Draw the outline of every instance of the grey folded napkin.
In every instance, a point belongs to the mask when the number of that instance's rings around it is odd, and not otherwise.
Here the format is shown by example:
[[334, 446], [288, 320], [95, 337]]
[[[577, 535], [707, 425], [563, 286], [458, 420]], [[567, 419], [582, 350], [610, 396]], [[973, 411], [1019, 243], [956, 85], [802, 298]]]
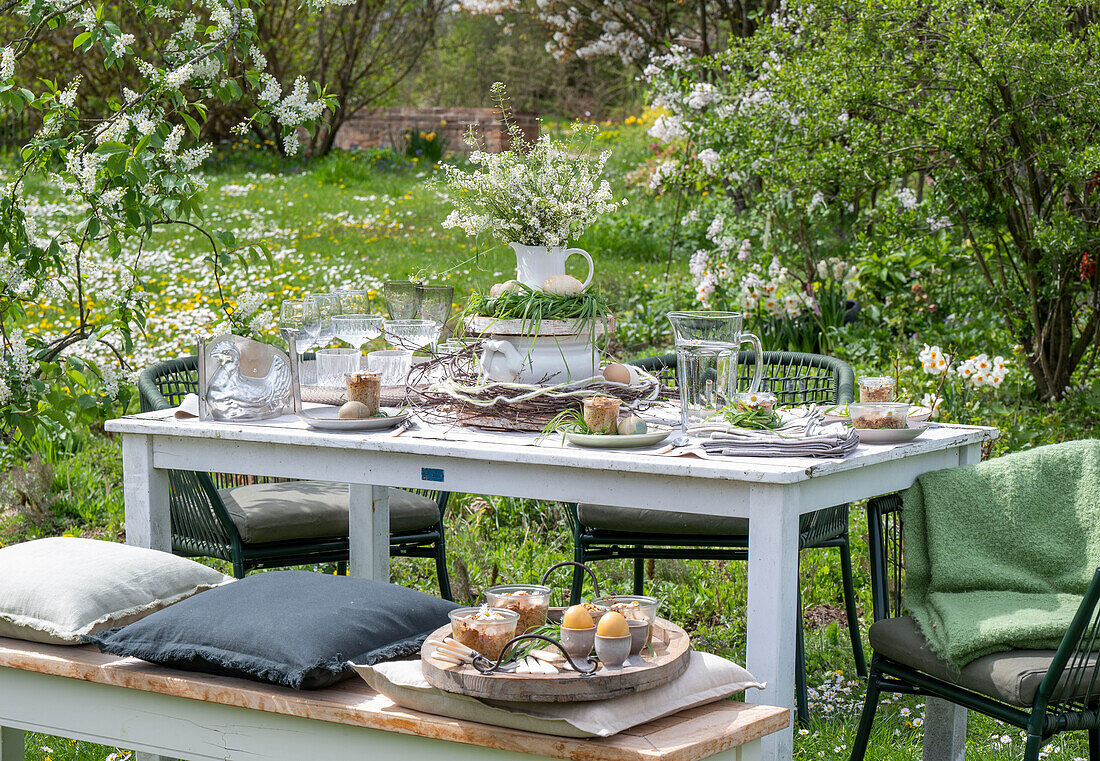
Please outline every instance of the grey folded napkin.
[[859, 439], [855, 431], [842, 423], [827, 424], [815, 409], [808, 416], [790, 420], [780, 429], [773, 431], [754, 430], [722, 425], [706, 424], [689, 428], [691, 432], [704, 437], [699, 445], [707, 455], [738, 457], [751, 456], [839, 458], [852, 453], [859, 446]]

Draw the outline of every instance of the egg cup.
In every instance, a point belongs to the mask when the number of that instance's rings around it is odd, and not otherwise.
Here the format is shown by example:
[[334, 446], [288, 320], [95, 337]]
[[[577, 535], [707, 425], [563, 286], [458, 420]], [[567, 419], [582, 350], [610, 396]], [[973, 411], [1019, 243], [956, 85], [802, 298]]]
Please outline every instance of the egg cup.
[[644, 620], [628, 620], [627, 622], [631, 640], [631, 645], [629, 655], [633, 656], [639, 655], [642, 650], [650, 638], [650, 624]]
[[628, 634], [620, 637], [610, 637], [595, 635], [595, 648], [597, 656], [605, 669], [620, 669], [630, 655], [633, 636]]
[[593, 649], [596, 630], [594, 626], [586, 629], [573, 629], [562, 626], [560, 630], [560, 639], [562, 648], [575, 662], [587, 658]]

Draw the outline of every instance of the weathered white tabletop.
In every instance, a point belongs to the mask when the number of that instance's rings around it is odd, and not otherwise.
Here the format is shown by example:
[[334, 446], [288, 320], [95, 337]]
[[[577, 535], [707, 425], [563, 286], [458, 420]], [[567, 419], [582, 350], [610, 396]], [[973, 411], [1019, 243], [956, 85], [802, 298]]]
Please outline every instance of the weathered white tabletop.
[[[388, 578], [388, 487], [445, 489], [449, 491], [551, 500], [596, 502], [616, 506], [747, 517], [751, 527], [748, 575], [747, 666], [756, 677], [769, 683], [758, 702], [791, 707], [793, 703], [795, 634], [790, 621], [796, 607], [799, 515], [818, 509], [905, 489], [922, 473], [979, 461], [981, 443], [997, 436], [994, 428], [933, 426], [918, 439], [903, 445], [863, 446], [842, 461], [795, 458], [729, 458], [722, 461], [622, 450], [590, 450], [561, 445], [557, 437], [533, 446], [534, 436], [491, 441], [443, 440], [382, 432], [348, 433], [314, 431], [295, 420], [249, 424], [176, 420], [169, 410], [125, 417], [107, 422], [107, 430], [123, 435], [127, 542], [132, 544], [170, 550], [167, 469], [195, 470], [345, 482], [350, 485], [350, 573], [370, 578]], [[792, 758], [792, 729], [765, 738], [764, 758], [785, 760]], [[954, 746], [959, 736], [948, 727], [927, 726], [929, 737], [946, 728], [945, 745]], [[959, 727], [958, 717], [947, 712], [942, 721]]]

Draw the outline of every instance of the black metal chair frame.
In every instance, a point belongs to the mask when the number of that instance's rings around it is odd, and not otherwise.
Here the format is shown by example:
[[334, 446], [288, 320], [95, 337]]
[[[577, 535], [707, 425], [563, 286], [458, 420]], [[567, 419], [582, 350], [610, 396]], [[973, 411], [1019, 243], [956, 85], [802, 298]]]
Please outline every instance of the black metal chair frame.
[[[1100, 643], [1100, 569], [1097, 568], [1071, 624], [1057, 650], [1029, 709], [1007, 704], [922, 672], [877, 653], [872, 653], [867, 693], [851, 757], [852, 761], [860, 761], [864, 758], [881, 692], [938, 697], [1027, 731], [1023, 761], [1037, 761], [1044, 742], [1059, 732], [1083, 730], [1088, 732], [1090, 761], [1100, 761], [1100, 658], [1096, 658]], [[902, 502], [900, 495], [893, 494], [870, 500], [867, 511], [871, 565], [872, 595], [875, 621], [903, 615], [901, 594], [904, 571], [901, 552]]]
[[[619, 558], [633, 559], [633, 593], [642, 594], [644, 590], [644, 560], [649, 559], [748, 560], [748, 536], [678, 535], [614, 531], [584, 526], [580, 521], [577, 504], [567, 504], [567, 513], [573, 533], [575, 561], [582, 563]], [[780, 405], [813, 402], [832, 405], [849, 403], [854, 397], [855, 374], [847, 363], [827, 356], [798, 353], [765, 351], [763, 358], [765, 369], [761, 390], [775, 394]], [[867, 674], [856, 607], [848, 524], [849, 506], [845, 504], [803, 515], [800, 527], [799, 548], [836, 548], [840, 550], [844, 600], [857, 674]], [[798, 717], [804, 725], [808, 719], [801, 604], [799, 599], [797, 615], [796, 654], [796, 682]], [[630, 362], [660, 377], [668, 385], [675, 385], [676, 354], [666, 354]], [[738, 364], [740, 379], [745, 381], [755, 364], [755, 354], [740, 351]], [[575, 568], [571, 597], [574, 604], [580, 600], [584, 574]], [[800, 377], [792, 370], [813, 369], [822, 373], [811, 377]]]
[[[221, 488], [285, 480], [276, 478], [184, 471], [169, 471], [171, 528], [173, 553], [192, 557], [216, 557], [232, 563], [234, 575], [240, 578], [255, 569], [335, 562], [342, 573], [349, 558], [349, 541], [347, 536], [341, 537], [260, 543], [245, 543], [217, 491]], [[197, 357], [190, 356], [156, 363], [142, 372], [138, 380], [142, 412], [176, 407], [187, 393], [197, 393]], [[444, 531], [444, 516], [450, 492], [419, 490], [418, 493], [436, 500], [439, 511], [439, 522], [430, 528], [390, 535], [391, 556], [426, 558], [435, 561], [441, 596], [451, 600]]]

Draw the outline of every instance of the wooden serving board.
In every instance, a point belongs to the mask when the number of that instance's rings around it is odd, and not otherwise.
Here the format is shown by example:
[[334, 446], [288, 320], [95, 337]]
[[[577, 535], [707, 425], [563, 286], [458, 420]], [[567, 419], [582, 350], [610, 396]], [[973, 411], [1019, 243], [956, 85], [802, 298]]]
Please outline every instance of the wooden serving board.
[[[644, 648], [641, 655], [647, 664], [610, 671], [600, 670], [588, 677], [570, 669], [553, 674], [480, 673], [470, 664], [460, 666], [438, 661], [429, 656], [436, 648], [425, 643], [421, 651], [423, 673], [428, 682], [442, 690], [486, 699], [523, 702], [578, 702], [600, 700], [651, 689], [667, 683], [681, 675], [689, 664], [690, 638], [682, 628], [665, 619], [657, 618], [654, 623], [651, 643], [654, 653]], [[434, 632], [429, 639], [442, 640], [452, 634], [449, 624]], [[552, 651], [556, 649], [551, 645], [543, 643], [539, 647]]]

